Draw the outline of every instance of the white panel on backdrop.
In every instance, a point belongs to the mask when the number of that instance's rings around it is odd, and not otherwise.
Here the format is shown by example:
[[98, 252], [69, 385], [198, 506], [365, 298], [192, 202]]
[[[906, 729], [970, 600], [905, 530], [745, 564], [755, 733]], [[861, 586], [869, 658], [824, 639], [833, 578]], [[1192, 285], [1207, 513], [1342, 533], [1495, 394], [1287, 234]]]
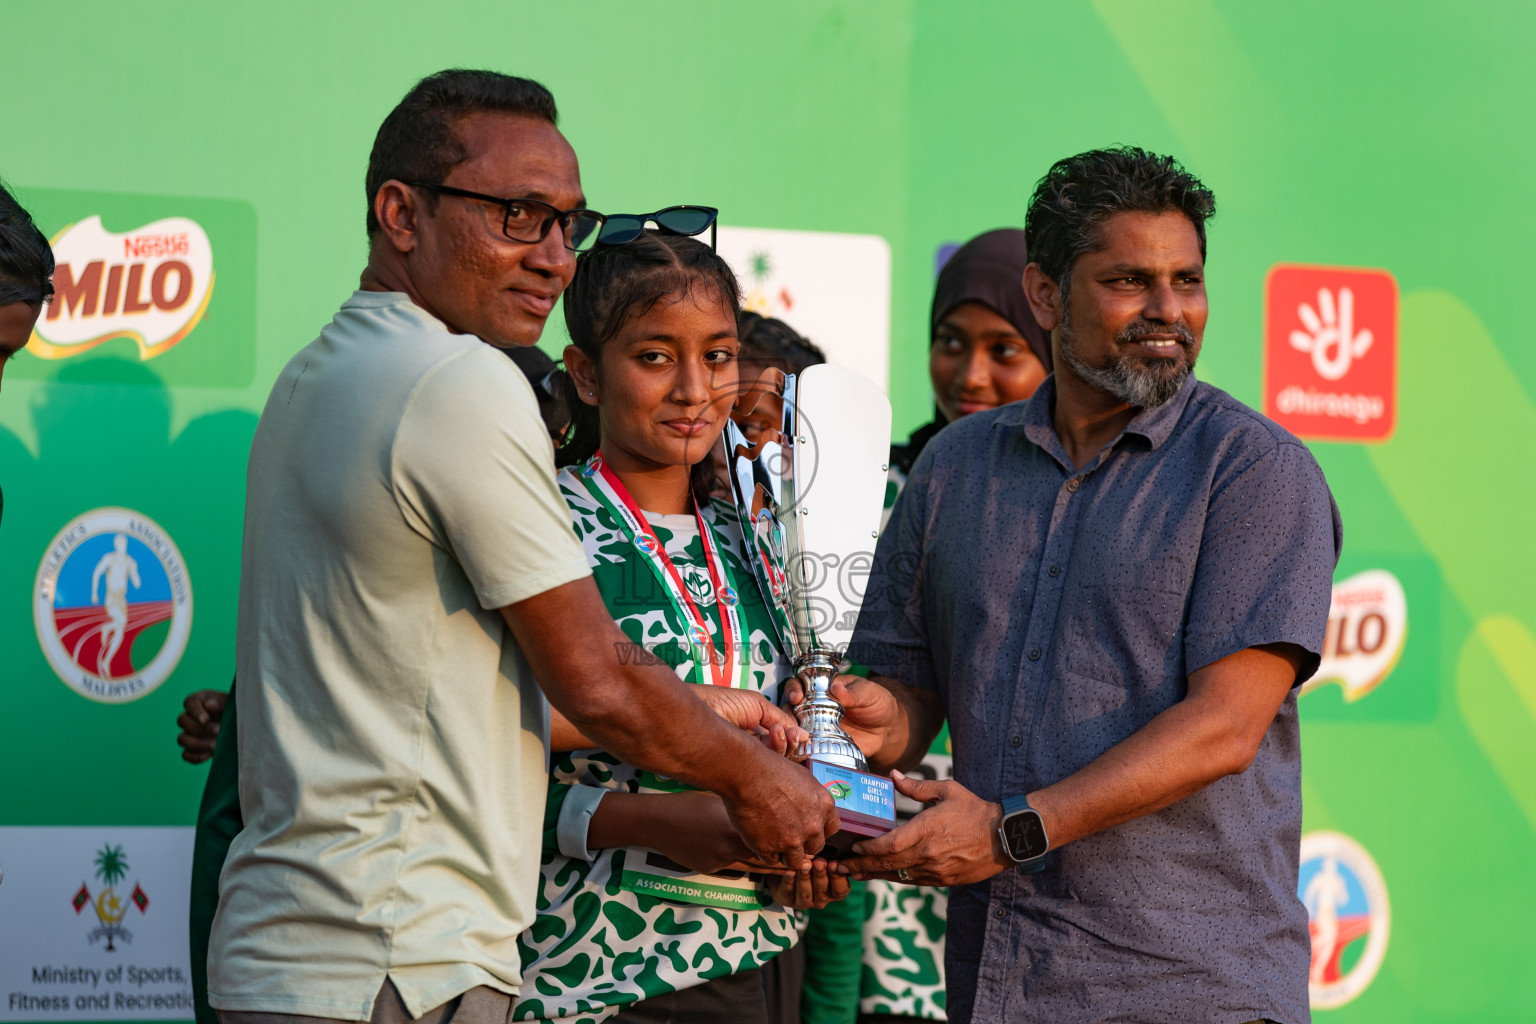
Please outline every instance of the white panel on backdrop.
[[783, 320], [822, 349], [831, 363], [857, 370], [889, 391], [891, 258], [889, 245], [881, 236], [760, 228], [720, 227], [717, 248], [740, 280], [745, 309]]
[[0, 1021], [177, 1020], [193, 1018], [188, 942], [188, 897], [194, 833], [193, 828], [103, 826], [99, 827], [0, 827]]

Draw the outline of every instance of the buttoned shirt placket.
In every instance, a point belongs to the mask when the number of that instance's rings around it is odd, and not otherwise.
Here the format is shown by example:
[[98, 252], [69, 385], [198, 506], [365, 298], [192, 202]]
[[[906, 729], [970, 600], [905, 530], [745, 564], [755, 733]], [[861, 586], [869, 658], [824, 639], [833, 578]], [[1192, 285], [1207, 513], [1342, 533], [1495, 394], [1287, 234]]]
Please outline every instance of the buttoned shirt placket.
[[[1128, 431], [1124, 430], [1104, 446], [1084, 467], [1076, 471], [1052, 427], [1036, 427], [1016, 427], [1018, 444], [1036, 446], [1054, 460], [1062, 473], [1046, 538], [1035, 572], [1035, 585], [1008, 722], [1020, 723], [1015, 731], [999, 733], [1000, 793], [1007, 795], [1025, 794], [1038, 784], [1028, 775], [1028, 744], [1046, 724], [1041, 711], [1049, 681], [1044, 668], [1051, 663], [1049, 646], [1056, 630], [1080, 515], [1090, 500], [1094, 475], [1114, 454]], [[1008, 984], [1000, 972], [1017, 966], [1017, 958], [1029, 958], [1033, 952], [1021, 948], [1015, 905], [1024, 892], [1026, 873], [1019, 867], [1007, 869], [992, 880], [990, 913], [983, 947], [986, 952], [979, 974], [974, 1019], [1008, 1019]]]

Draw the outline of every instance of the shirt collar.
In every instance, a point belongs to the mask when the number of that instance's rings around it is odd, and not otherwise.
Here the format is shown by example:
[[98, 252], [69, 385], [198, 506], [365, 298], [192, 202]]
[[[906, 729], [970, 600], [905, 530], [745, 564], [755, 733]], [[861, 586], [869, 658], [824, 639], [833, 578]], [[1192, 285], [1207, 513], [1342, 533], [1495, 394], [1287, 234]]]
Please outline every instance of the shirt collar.
[[[1030, 399], [1007, 406], [995, 421], [997, 425], [1015, 428], [1022, 427], [1027, 439], [1051, 452], [1061, 446], [1055, 434], [1051, 412], [1055, 395], [1055, 376], [1053, 372], [1037, 389]], [[1147, 439], [1151, 450], [1156, 450], [1172, 433], [1189, 402], [1196, 384], [1196, 377], [1191, 372], [1173, 398], [1157, 407], [1140, 409], [1119, 435], [1135, 434]]]

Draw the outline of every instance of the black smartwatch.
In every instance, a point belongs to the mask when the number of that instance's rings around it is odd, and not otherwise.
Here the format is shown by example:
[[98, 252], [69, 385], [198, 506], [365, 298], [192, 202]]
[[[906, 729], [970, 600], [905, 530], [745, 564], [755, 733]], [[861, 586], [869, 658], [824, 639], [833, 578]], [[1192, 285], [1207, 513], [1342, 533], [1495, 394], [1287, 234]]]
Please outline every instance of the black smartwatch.
[[1004, 850], [1020, 867], [1023, 873], [1034, 873], [1043, 869], [1045, 856], [1049, 849], [1049, 842], [1042, 818], [1038, 812], [1030, 806], [1025, 796], [1019, 795], [1006, 798], [1002, 801], [1003, 819], [998, 831]]

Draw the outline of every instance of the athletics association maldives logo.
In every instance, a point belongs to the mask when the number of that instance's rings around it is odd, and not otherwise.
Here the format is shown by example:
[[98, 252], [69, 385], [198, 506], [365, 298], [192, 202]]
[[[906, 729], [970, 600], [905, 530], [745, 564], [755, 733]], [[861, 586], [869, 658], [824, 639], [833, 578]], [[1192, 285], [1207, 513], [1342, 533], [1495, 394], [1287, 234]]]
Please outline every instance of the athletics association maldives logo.
[[1302, 688], [1303, 694], [1332, 682], [1339, 683], [1347, 703], [1355, 701], [1376, 689], [1393, 671], [1405, 649], [1408, 627], [1408, 609], [1404, 588], [1396, 576], [1386, 570], [1375, 569], [1362, 572], [1334, 584], [1330, 611], [1319, 669]]
[[88, 941], [93, 944], [105, 938], [108, 952], [116, 950], [115, 941], [133, 942], [132, 932], [122, 923], [133, 906], [143, 915], [148, 912], [149, 900], [141, 885], [135, 881], [132, 893], [121, 897], [115, 889], [128, 876], [129, 866], [123, 847], [106, 844], [95, 856], [95, 876], [104, 886], [93, 896], [87, 883], [83, 882], [70, 903], [78, 915], [88, 905], [93, 907], [99, 925], [88, 933]]
[[1397, 284], [1387, 271], [1280, 264], [1271, 269], [1266, 283], [1264, 412], [1299, 437], [1322, 440], [1381, 442], [1391, 435], [1396, 421]]
[[65, 227], [51, 240], [57, 262], [54, 280], [57, 295], [35, 327], [27, 350], [42, 358], [56, 360], [78, 355], [115, 338], [130, 338], [138, 344], [140, 360], [150, 360], [173, 348], [193, 331], [206, 311], [214, 286], [213, 254], [208, 235], [198, 223], [185, 217], [165, 218], [121, 234], [105, 230], [100, 217], [94, 215]]
[[52, 667], [64, 682], [83, 696], [106, 703], [122, 703], [143, 697], [167, 679], [183, 654], [192, 623], [192, 590], [181, 555], [167, 533], [146, 516], [124, 508], [99, 508], [74, 518], [51, 542], [39, 567], [34, 594], [34, 618], [39, 641]]
[[1332, 1009], [1349, 1003], [1369, 986], [1383, 962], [1389, 940], [1390, 912], [1386, 885], [1372, 857], [1358, 842], [1339, 832], [1323, 831], [1306, 834], [1301, 839], [1298, 893], [1308, 912], [1311, 938], [1310, 999], [1313, 1009]]

